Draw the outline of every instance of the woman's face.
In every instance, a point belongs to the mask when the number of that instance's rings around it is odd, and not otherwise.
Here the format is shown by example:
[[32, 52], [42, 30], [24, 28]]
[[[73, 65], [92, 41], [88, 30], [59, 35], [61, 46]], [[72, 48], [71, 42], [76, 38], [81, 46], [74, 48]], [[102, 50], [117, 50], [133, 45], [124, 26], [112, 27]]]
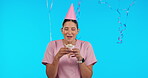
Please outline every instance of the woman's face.
[[77, 35], [79, 30], [78, 31], [77, 27], [75, 23], [71, 21], [67, 21], [66, 23], [65, 21], [62, 31], [63, 36], [64, 34], [64, 39], [69, 42], [71, 42], [75, 40], [76, 36]]

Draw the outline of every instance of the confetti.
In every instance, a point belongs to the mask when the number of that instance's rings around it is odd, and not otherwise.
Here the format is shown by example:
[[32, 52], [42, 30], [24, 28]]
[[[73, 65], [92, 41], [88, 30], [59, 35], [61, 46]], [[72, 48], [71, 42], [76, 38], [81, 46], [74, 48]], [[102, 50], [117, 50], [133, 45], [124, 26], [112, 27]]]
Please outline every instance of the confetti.
[[[120, 35], [118, 37], [118, 42], [116, 43], [120, 44], [124, 41], [122, 40], [124, 35], [124, 33], [123, 33], [126, 29], [126, 25], [127, 27], [126, 22], [124, 24], [123, 21], [121, 21], [121, 16], [123, 19], [123, 14], [122, 16], [121, 11], [125, 12], [126, 17], [125, 15], [127, 21], [127, 16], [128, 18], [130, 8], [134, 5], [136, 0], [131, 1], [133, 2], [128, 6], [128, 8], [123, 9], [119, 8], [115, 9], [116, 8], [112, 8], [112, 6], [107, 2], [102, 0], [98, 0], [100, 1], [97, 3], [102, 4], [103, 4], [107, 6], [109, 7], [107, 8], [111, 8], [110, 9], [117, 12], [118, 14], [118, 21], [119, 25], [118, 30], [119, 28], [119, 33]], [[121, 3], [120, 0], [118, 0], [119, 2], [120, 3]]]

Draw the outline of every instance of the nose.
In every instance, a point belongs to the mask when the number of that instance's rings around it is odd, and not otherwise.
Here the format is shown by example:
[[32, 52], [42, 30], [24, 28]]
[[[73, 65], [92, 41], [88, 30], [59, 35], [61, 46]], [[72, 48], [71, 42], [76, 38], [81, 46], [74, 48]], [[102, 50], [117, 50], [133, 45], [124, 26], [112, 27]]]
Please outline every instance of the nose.
[[68, 30], [67, 34], [72, 34], [72, 31], [70, 30]]

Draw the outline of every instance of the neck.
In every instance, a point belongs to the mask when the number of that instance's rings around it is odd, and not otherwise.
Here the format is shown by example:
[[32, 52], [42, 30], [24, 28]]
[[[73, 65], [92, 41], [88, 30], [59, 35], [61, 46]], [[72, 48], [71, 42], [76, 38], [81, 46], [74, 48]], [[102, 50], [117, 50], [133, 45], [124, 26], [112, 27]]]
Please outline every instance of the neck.
[[63, 40], [64, 44], [71, 44], [75, 45], [76, 43], [76, 39], [75, 39], [72, 41], [68, 41], [64, 39]]

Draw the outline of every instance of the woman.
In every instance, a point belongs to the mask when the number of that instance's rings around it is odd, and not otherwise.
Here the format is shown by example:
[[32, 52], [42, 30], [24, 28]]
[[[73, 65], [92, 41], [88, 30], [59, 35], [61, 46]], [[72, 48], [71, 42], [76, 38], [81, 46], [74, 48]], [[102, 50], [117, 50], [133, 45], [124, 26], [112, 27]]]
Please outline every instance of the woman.
[[77, 35], [79, 31], [78, 27], [78, 23], [77, 23], [73, 6], [72, 4], [63, 23], [63, 28], [62, 26], [61, 31], [64, 37], [64, 39], [59, 40], [51, 41], [48, 45], [44, 58], [42, 62], [45, 66], [46, 64], [46, 73], [48, 77], [49, 78], [91, 78], [92, 76], [93, 71], [92, 68], [93, 66], [96, 62], [97, 61], [94, 54], [91, 44], [89, 42], [78, 40], [76, 39], [76, 35]]

